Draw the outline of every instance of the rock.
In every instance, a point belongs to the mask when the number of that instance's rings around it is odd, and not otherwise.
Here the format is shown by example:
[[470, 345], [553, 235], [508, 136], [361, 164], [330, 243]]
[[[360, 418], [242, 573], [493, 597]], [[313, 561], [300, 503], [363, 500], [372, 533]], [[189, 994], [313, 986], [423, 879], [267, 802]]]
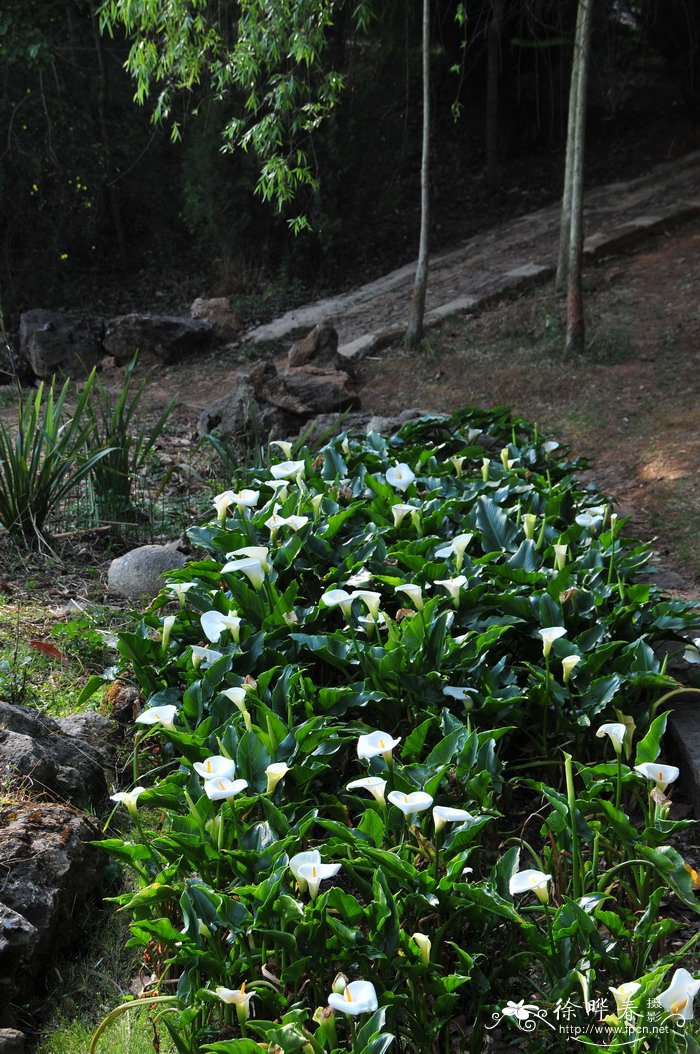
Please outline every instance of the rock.
[[82, 317], [73, 317], [41, 309], [34, 309], [22, 314], [20, 321], [20, 347], [22, 355], [27, 361], [36, 375], [41, 378], [48, 378], [57, 373], [78, 376], [87, 374], [100, 360], [103, 354], [102, 343], [103, 324], [101, 319]]
[[101, 708], [109, 717], [121, 724], [131, 725], [143, 707], [143, 699], [138, 689], [122, 680], [116, 680], [106, 687]]
[[671, 742], [682, 776], [685, 792], [692, 802], [696, 818], [700, 820], [700, 707], [697, 702], [697, 697], [688, 693], [686, 702], [681, 695], [674, 702], [674, 710], [669, 719], [668, 729]]
[[116, 359], [119, 364], [129, 361], [136, 352], [150, 352], [166, 363], [178, 361], [211, 345], [214, 337], [213, 324], [203, 319], [191, 319], [180, 316], [131, 313], [111, 319], [106, 324], [103, 343], [105, 351]]
[[[305, 413], [307, 417], [320, 413], [325, 413], [355, 408], [359, 406], [359, 397], [353, 387], [349, 376], [346, 372], [338, 370], [329, 371], [311, 364], [289, 368], [280, 375], [284, 386], [302, 408], [298, 413]], [[265, 398], [274, 401], [274, 397], [265, 390]]]
[[183, 553], [161, 545], [144, 545], [128, 552], [122, 556], [112, 560], [108, 572], [108, 592], [131, 600], [138, 601], [144, 598], [151, 599], [160, 591], [164, 583], [161, 576], [171, 570], [183, 568], [187, 562]]
[[15, 1029], [9, 1028], [0, 1028], [0, 1054], [25, 1054], [25, 1037], [23, 1033]]
[[272, 364], [261, 364], [260, 368], [238, 375], [236, 387], [218, 399], [204, 407], [198, 419], [197, 432], [199, 436], [213, 433], [223, 436], [251, 436], [258, 432], [262, 435], [280, 438], [297, 432], [301, 418], [296, 413], [296, 406], [303, 415], [304, 409], [296, 400], [293, 405], [284, 406], [280, 398], [278, 406], [268, 402], [262, 393], [276, 386], [277, 374]]
[[338, 333], [333, 327], [326, 324], [319, 324], [307, 336], [293, 344], [289, 350], [287, 357], [289, 367], [296, 367], [306, 365], [312, 361], [329, 366], [334, 366], [338, 349]]
[[223, 297], [215, 298], [204, 298], [200, 297], [193, 302], [190, 309], [191, 319], [204, 320], [210, 323], [220, 336], [230, 337], [239, 332], [241, 325], [241, 320], [239, 312], [231, 306], [227, 298]]
[[388, 437], [396, 433], [404, 424], [421, 417], [429, 417], [447, 420], [446, 416], [422, 408], [410, 408], [392, 416], [372, 416], [366, 426], [367, 435], [373, 431]]
[[80, 919], [86, 902], [98, 893], [101, 883], [101, 857], [89, 841], [100, 837], [99, 828], [74, 808], [63, 804], [21, 804], [6, 804], [0, 810], [0, 951], [0, 1025], [13, 1024], [8, 1018], [10, 1000], [21, 984], [23, 992], [28, 981], [47, 959], [66, 947], [74, 935], [73, 919]]
[[374, 430], [386, 436], [394, 435], [401, 426], [409, 421], [423, 416], [438, 417], [444, 421], [444, 416], [435, 414], [431, 411], [420, 409], [408, 409], [392, 417], [385, 417], [374, 415], [369, 411], [353, 411], [343, 414], [330, 413], [318, 415], [310, 425], [302, 429], [300, 434], [304, 434], [311, 444], [329, 440], [342, 432], [360, 432], [366, 434]]
[[110, 773], [115, 769], [117, 741], [117, 725], [97, 714], [77, 714], [57, 722], [31, 707], [13, 705], [0, 701], [0, 769], [30, 783], [40, 791], [58, 795], [77, 803], [101, 803], [107, 795], [106, 772]]

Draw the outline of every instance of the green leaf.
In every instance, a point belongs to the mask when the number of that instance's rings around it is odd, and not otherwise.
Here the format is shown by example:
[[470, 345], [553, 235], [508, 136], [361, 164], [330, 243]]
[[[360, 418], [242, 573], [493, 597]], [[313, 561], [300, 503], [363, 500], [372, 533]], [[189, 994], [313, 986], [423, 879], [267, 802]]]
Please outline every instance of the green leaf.
[[246, 779], [250, 790], [264, 792], [267, 786], [266, 770], [272, 759], [262, 743], [254, 731], [250, 730], [245, 732], [239, 743], [236, 759], [236, 777]]

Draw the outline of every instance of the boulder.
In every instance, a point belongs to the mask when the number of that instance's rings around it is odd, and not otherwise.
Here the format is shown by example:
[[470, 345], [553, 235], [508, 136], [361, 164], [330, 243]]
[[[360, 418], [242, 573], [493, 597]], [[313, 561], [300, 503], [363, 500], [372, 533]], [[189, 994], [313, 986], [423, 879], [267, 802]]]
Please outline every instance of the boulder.
[[333, 327], [326, 324], [319, 324], [307, 336], [294, 343], [288, 351], [287, 362], [290, 367], [302, 366], [312, 362], [329, 367], [335, 367], [338, 348], [338, 333]]
[[85, 816], [70, 806], [56, 803], [23, 803], [5, 804], [0, 810], [0, 951], [0, 1026], [12, 1025], [10, 1004], [20, 985], [24, 987], [45, 961], [66, 947], [74, 935], [73, 919], [80, 919], [86, 902], [98, 893], [101, 883], [101, 859], [90, 841], [100, 837], [99, 829]]
[[[288, 368], [280, 376], [283, 386], [302, 408], [299, 412], [308, 417], [321, 413], [351, 409], [359, 406], [359, 398], [352, 385], [349, 375], [341, 370], [330, 371], [318, 366], [309, 364], [301, 366]], [[273, 396], [266, 392], [264, 396], [273, 402]]]
[[115, 768], [118, 735], [115, 723], [97, 714], [81, 714], [55, 721], [31, 707], [15, 705], [0, 701], [0, 769], [30, 784], [41, 792], [58, 795], [77, 803], [102, 803], [107, 795], [108, 778], [111, 785]]
[[25, 1037], [23, 1033], [13, 1028], [0, 1028], [0, 1054], [25, 1054]]
[[185, 556], [177, 550], [161, 545], [145, 545], [132, 550], [111, 562], [108, 572], [108, 592], [135, 601], [150, 600], [159, 592], [163, 585], [162, 575], [172, 570], [183, 568], [187, 562]]
[[241, 320], [239, 312], [230, 305], [229, 301], [226, 297], [210, 298], [199, 297], [193, 302], [190, 309], [191, 319], [208, 321], [220, 336], [229, 338], [238, 333], [241, 327]]
[[73, 376], [83, 376], [99, 363], [103, 354], [102, 343], [103, 323], [101, 319], [85, 317], [75, 317], [41, 309], [34, 309], [22, 314], [20, 321], [20, 351], [37, 377], [46, 378], [58, 373]]
[[165, 363], [175, 362], [208, 348], [214, 340], [214, 331], [211, 323], [203, 319], [191, 319], [181, 316], [133, 313], [107, 320], [103, 342], [104, 350], [121, 364], [129, 361], [136, 352], [150, 352]]
[[275, 439], [297, 432], [301, 419], [295, 412], [296, 402], [285, 407], [280, 399], [280, 406], [267, 401], [263, 393], [276, 385], [276, 372], [272, 364], [265, 364], [258, 369], [237, 374], [236, 385], [231, 391], [204, 407], [199, 416], [197, 427], [197, 435], [215, 434], [223, 436], [249, 436], [258, 432], [264, 436], [270, 435]]

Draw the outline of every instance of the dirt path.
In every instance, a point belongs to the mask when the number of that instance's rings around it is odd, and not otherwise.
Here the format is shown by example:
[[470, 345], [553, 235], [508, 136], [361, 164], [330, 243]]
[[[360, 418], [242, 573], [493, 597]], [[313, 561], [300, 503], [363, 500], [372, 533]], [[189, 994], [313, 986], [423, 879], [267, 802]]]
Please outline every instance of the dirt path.
[[[428, 317], [439, 318], [446, 304], [454, 307], [446, 315], [472, 309], [504, 287], [527, 283], [529, 277], [544, 277], [556, 261], [559, 232], [559, 206], [552, 206], [508, 222], [473, 237], [460, 246], [432, 257], [427, 302]], [[341, 347], [353, 344], [367, 335], [404, 327], [415, 270], [414, 262], [346, 294], [304, 305], [247, 332], [243, 341], [252, 343], [286, 338], [297, 329], [308, 330], [320, 322], [331, 321], [338, 329]], [[586, 192], [585, 229], [592, 249], [599, 235], [624, 228], [629, 235], [640, 221], [653, 229], [653, 221], [681, 214], [686, 205], [699, 209], [700, 153], [694, 153], [674, 162], [659, 166], [646, 176], [624, 183], [611, 184]]]

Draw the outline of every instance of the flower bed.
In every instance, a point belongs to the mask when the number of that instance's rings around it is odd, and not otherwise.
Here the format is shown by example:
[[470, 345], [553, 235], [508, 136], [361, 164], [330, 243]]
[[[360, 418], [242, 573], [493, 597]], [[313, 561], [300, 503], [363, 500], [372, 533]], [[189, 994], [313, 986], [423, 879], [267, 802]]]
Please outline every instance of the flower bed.
[[[242, 471], [233, 490], [216, 498], [216, 520], [189, 533], [206, 557], [173, 574], [136, 632], [120, 635], [121, 656], [147, 698], [134, 753], [134, 790], [121, 796], [135, 820], [132, 833], [100, 843], [135, 871], [139, 889], [117, 899], [132, 916], [133, 945], [143, 947], [158, 977], [163, 1022], [180, 1053], [278, 1051], [482, 1051], [494, 1027], [505, 1041], [537, 1025], [529, 1050], [566, 1048], [576, 1023], [598, 1029], [578, 1038], [592, 1049], [629, 1049], [629, 1026], [654, 1028], [654, 1050], [697, 1049], [692, 1038], [692, 943], [668, 939], [696, 909], [696, 877], [672, 842], [687, 823], [669, 818], [669, 795], [679, 770], [658, 763], [665, 720], [662, 700], [678, 687], [655, 653], [654, 643], [676, 636], [693, 621], [687, 607], [634, 580], [649, 551], [621, 536], [622, 524], [599, 495], [581, 487], [558, 446], [506, 412], [463, 411], [450, 419], [422, 418], [391, 438], [339, 436], [317, 456], [285, 447], [271, 469]], [[155, 830], [145, 830], [146, 817], [160, 817]]]

